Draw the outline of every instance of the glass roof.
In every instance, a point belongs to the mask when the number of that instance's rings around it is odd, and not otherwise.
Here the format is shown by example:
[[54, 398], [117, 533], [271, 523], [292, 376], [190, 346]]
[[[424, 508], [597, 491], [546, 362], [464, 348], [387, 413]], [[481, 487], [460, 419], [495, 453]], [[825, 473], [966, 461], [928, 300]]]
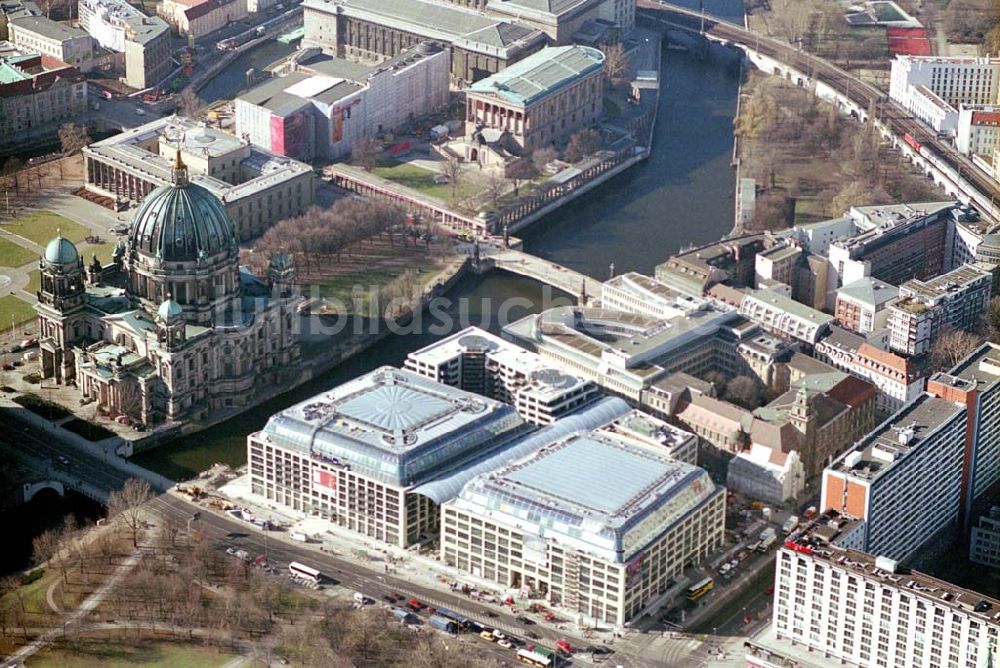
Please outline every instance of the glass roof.
[[400, 385], [388, 385], [375, 388], [341, 403], [338, 408], [339, 414], [388, 432], [404, 432], [413, 430], [434, 419], [455, 411], [455, 406], [445, 399]]
[[531, 461], [529, 465], [506, 476], [510, 480], [548, 495], [559, 497], [583, 507], [589, 507], [608, 514], [615, 514], [632, 498], [666, 474], [672, 467], [670, 463], [644, 455], [639, 451], [623, 449], [589, 437], [570, 440], [566, 445], [543, 457]]

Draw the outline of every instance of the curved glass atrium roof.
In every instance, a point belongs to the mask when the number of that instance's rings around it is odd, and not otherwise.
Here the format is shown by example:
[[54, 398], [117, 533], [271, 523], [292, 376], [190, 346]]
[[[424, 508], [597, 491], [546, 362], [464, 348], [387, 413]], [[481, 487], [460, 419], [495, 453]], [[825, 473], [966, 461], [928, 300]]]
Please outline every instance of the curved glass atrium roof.
[[459, 462], [497, 447], [522, 430], [523, 424], [513, 408], [502, 403], [432, 381], [411, 372], [386, 366], [271, 416], [260, 436], [282, 446], [306, 452], [316, 458], [398, 486], [405, 486], [421, 482], [446, 471]]
[[588, 431], [559, 436], [534, 452], [469, 482], [453, 502], [456, 506], [511, 527], [515, 527], [528, 539], [533, 535], [595, 554], [609, 561], [624, 561], [723, 490], [716, 487], [704, 470], [671, 458], [663, 448], [623, 440], [605, 432]]

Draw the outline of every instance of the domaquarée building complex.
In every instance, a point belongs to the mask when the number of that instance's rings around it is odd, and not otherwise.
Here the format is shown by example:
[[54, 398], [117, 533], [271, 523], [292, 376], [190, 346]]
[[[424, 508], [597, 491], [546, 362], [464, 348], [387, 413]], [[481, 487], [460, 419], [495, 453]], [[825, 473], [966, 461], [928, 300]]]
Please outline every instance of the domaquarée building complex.
[[604, 398], [541, 429], [524, 423], [511, 406], [392, 367], [383, 367], [274, 415], [263, 430], [247, 438], [251, 492], [298, 511], [321, 516], [338, 526], [401, 547], [439, 542], [442, 559], [453, 567], [566, 607], [595, 624], [622, 625], [669, 589], [685, 568], [723, 544], [725, 489], [714, 485], [706, 472], [673, 456], [691, 456], [694, 436], [629, 408], [620, 398]]
[[666, 592], [687, 566], [699, 561], [723, 544], [725, 491], [713, 483], [705, 470], [671, 458], [663, 448], [626, 439], [607, 427], [565, 434], [554, 431], [536, 434], [540, 447], [468, 482], [455, 499], [442, 506], [441, 546], [445, 563], [497, 582], [544, 596], [551, 604], [563, 606], [600, 625], [621, 626]]

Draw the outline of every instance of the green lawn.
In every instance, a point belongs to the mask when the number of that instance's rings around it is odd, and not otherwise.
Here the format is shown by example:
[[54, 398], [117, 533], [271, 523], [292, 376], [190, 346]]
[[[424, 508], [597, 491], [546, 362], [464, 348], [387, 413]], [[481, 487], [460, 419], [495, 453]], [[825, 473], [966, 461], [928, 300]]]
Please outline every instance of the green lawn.
[[8, 295], [0, 298], [0, 328], [5, 327], [10, 327], [11, 323], [11, 316], [13, 316], [15, 325], [34, 319], [36, 315], [33, 305], [13, 295]]
[[33, 668], [131, 668], [138, 666], [180, 668], [212, 668], [222, 666], [237, 656], [223, 652], [213, 647], [196, 645], [189, 643], [149, 642], [136, 645], [124, 644], [117, 640], [94, 639], [80, 641], [76, 650], [56, 649], [44, 650], [25, 663]]
[[24, 289], [28, 292], [33, 294], [40, 290], [40, 270], [35, 269], [28, 272], [29, 281], [28, 282]]
[[450, 186], [446, 184], [436, 184], [433, 179], [437, 174], [429, 170], [406, 163], [392, 161], [375, 168], [372, 172], [380, 177], [400, 184], [439, 199], [447, 200], [450, 193]]
[[0, 597], [0, 608], [10, 611], [21, 608], [23, 602], [25, 612], [30, 615], [44, 615], [52, 612], [46, 601], [46, 592], [49, 586], [60, 577], [58, 570], [51, 570], [44, 573], [43, 577], [29, 584], [20, 587], [17, 594], [12, 592]]
[[37, 259], [38, 255], [34, 252], [11, 241], [6, 238], [0, 237], [0, 266], [9, 267], [18, 267]]
[[366, 296], [379, 287], [391, 282], [408, 270], [420, 269], [418, 280], [423, 284], [430, 280], [441, 267], [434, 259], [426, 258], [413, 265], [395, 264], [369, 268], [330, 278], [316, 284], [322, 297], [339, 299], [346, 307], [350, 308], [352, 291], [355, 286], [359, 286], [362, 290], [362, 310], [366, 307], [368, 300]]
[[4, 224], [3, 228], [11, 233], [19, 235], [43, 246], [60, 232], [62, 236], [75, 243], [82, 241], [89, 233], [84, 226], [49, 211], [37, 211], [22, 216], [8, 223]]
[[800, 197], [796, 199], [795, 208], [795, 224], [807, 224], [824, 220], [829, 218], [824, 209], [825, 203], [817, 198], [807, 197]]

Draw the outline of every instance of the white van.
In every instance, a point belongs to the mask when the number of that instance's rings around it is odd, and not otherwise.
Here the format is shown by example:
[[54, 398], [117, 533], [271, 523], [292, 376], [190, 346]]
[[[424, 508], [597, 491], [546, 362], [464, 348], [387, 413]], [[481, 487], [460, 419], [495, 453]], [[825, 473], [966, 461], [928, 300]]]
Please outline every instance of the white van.
[[301, 542], [308, 542], [308, 537], [302, 532], [291, 532], [290, 537], [293, 540]]

